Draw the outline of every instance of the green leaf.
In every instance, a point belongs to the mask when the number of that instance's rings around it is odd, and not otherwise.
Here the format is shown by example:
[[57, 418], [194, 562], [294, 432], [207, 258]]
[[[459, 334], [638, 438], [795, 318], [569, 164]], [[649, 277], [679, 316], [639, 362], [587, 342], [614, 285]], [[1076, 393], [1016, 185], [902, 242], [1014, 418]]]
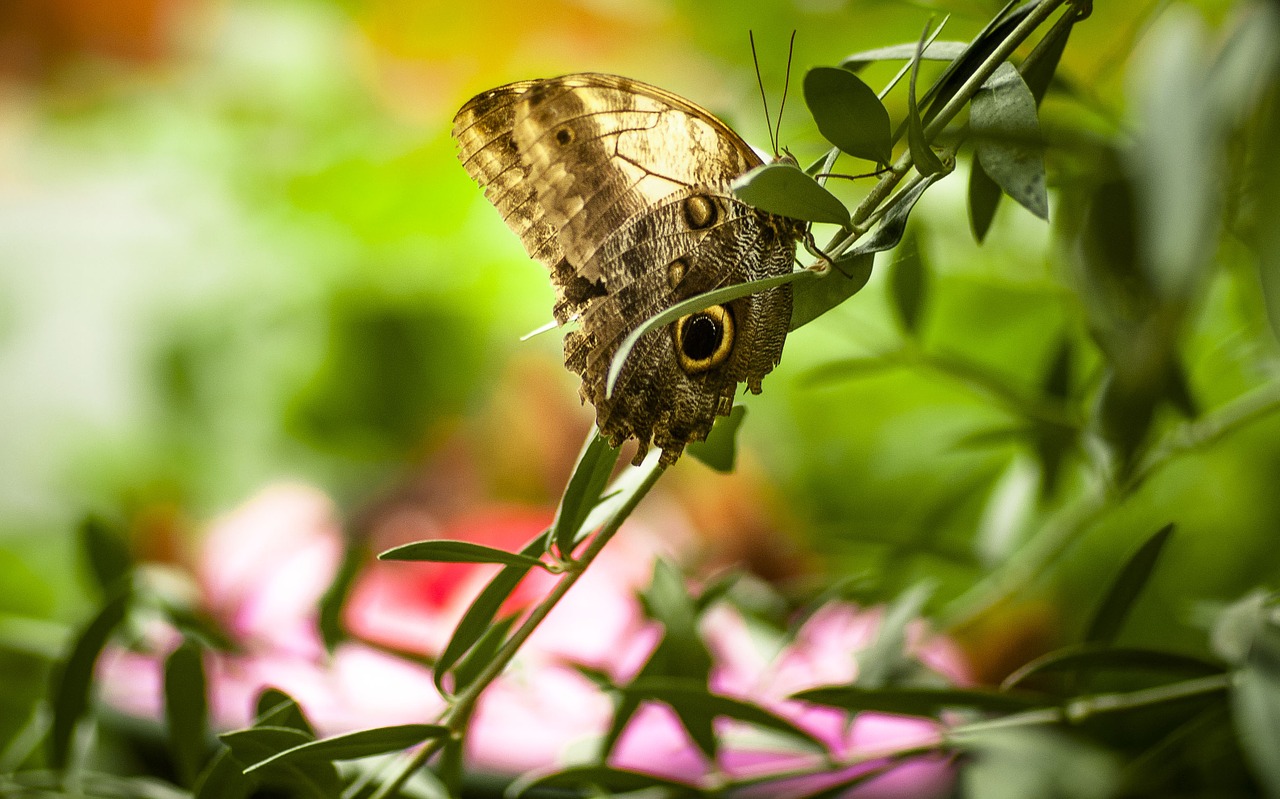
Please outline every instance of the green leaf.
[[1267, 796], [1276, 799], [1280, 796], [1280, 674], [1257, 666], [1247, 666], [1235, 672], [1231, 697], [1232, 716], [1237, 732], [1237, 739], [1253, 772]]
[[975, 156], [982, 169], [1014, 200], [1042, 219], [1048, 220], [1048, 206], [1045, 171], [1035, 97], [1016, 70], [1004, 63], [973, 97], [970, 109], [970, 125], [975, 137]]
[[959, 744], [966, 757], [960, 777], [963, 796], [985, 799], [1027, 799], [1031, 797], [1053, 797], [1057, 799], [1105, 799], [1114, 795], [1120, 772], [1114, 758], [1102, 750], [1080, 742], [1055, 730], [1024, 728], [986, 729], [979, 733], [952, 734], [952, 741]]
[[400, 561], [422, 561], [456, 563], [490, 563], [519, 566], [530, 568], [537, 567], [545, 568], [545, 564], [538, 558], [520, 553], [514, 553], [465, 541], [446, 539], [413, 542], [396, 547], [379, 554], [379, 560]]
[[575, 546], [604, 524], [629, 502], [633, 500], [636, 492], [649, 480], [653, 472], [660, 467], [660, 459], [654, 456], [647, 459], [639, 466], [630, 465], [625, 468], [609, 486], [602, 499], [594, 507], [580, 528], [580, 534]]
[[1002, 195], [999, 185], [983, 169], [979, 159], [975, 156], [971, 162], [968, 187], [968, 209], [971, 228], [976, 242], [980, 244], [984, 241], [992, 223]]
[[[902, 43], [854, 53], [842, 60], [840, 66], [846, 70], [857, 71], [870, 64], [879, 61], [911, 60], [917, 56], [918, 43]], [[962, 41], [938, 40], [928, 44], [920, 54], [920, 60], [953, 61], [963, 55], [969, 44]]]
[[1243, 665], [1249, 660], [1260, 639], [1264, 639], [1269, 625], [1269, 617], [1276, 605], [1276, 596], [1263, 589], [1257, 589], [1225, 608], [1218, 616], [1211, 633], [1211, 644], [1214, 652], [1232, 665]]
[[[312, 799], [335, 799], [341, 791], [341, 782], [333, 765], [326, 761], [310, 761], [303, 765], [281, 762], [255, 772], [268, 784], [286, 786], [290, 795], [308, 797]], [[277, 754], [312, 740], [307, 734], [291, 727], [275, 727], [263, 726], [225, 733], [219, 736], [243, 769], [268, 759]]]
[[[450, 669], [484, 636], [502, 605], [528, 573], [531, 567], [522, 565], [507, 565], [493, 577], [468, 608], [437, 662], [434, 674], [436, 684], [442, 693], [447, 693], [442, 680]], [[521, 550], [521, 554], [531, 558], [545, 552], [550, 535], [550, 530], [537, 536]]]
[[891, 199], [886, 211], [880, 222], [867, 237], [858, 242], [846, 255], [850, 257], [892, 249], [900, 242], [904, 234], [910, 213], [924, 192], [937, 180], [944, 176], [942, 172], [915, 182], [902, 190]]
[[820, 739], [787, 719], [746, 701], [710, 692], [704, 682], [677, 678], [646, 678], [637, 680], [627, 687], [627, 692], [642, 699], [662, 702], [670, 706], [680, 715], [691, 712], [713, 718], [719, 717], [728, 718], [785, 735], [817, 751], [825, 751], [825, 746]]
[[80, 546], [88, 568], [103, 596], [110, 596], [116, 593], [133, 568], [133, 558], [121, 529], [96, 515], [90, 515], [83, 520], [79, 528]]
[[441, 749], [440, 757], [437, 767], [439, 779], [446, 788], [449, 797], [461, 797], [464, 772], [464, 738], [460, 735], [456, 735], [449, 738]]
[[994, 712], [1012, 712], [1055, 704], [1054, 698], [1031, 693], [974, 689], [918, 687], [891, 687], [869, 688], [851, 684], [808, 689], [793, 695], [792, 699], [838, 708], [852, 712], [870, 711], [905, 715], [936, 717], [943, 709], [966, 708]]
[[890, 684], [898, 678], [908, 664], [907, 647], [907, 626], [921, 616], [925, 604], [933, 592], [933, 586], [927, 583], [920, 583], [905, 591], [885, 608], [875, 642], [858, 653], [857, 658], [859, 669], [857, 684], [869, 688], [878, 688]]
[[248, 766], [244, 772], [249, 773], [271, 766], [298, 762], [351, 760], [402, 751], [430, 739], [448, 736], [450, 732], [449, 728], [435, 724], [407, 724], [356, 731], [327, 738], [300, 743]]
[[1059, 64], [1074, 25], [1081, 17], [1075, 14], [1068, 14], [1064, 19], [1064, 24], [1054, 24], [1019, 67], [1023, 79], [1030, 90], [1038, 107], [1046, 94]]
[[193, 785], [205, 764], [209, 732], [205, 672], [203, 662], [203, 649], [193, 641], [186, 640], [165, 659], [164, 678], [165, 715], [169, 748], [182, 784]]
[[808, 274], [808, 270], [801, 270], [792, 273], [731, 285], [700, 294], [677, 303], [641, 323], [624, 339], [613, 356], [606, 384], [606, 395], [612, 395], [624, 365], [635, 345], [644, 335], [674, 322], [683, 316], [748, 295], [782, 286]]
[[793, 285], [792, 315], [789, 330], [795, 330], [821, 316], [864, 288], [871, 275], [874, 262], [874, 253], [845, 253], [837, 258], [830, 269], [823, 273], [806, 272], [813, 277], [797, 280]]
[[874, 91], [849, 70], [830, 67], [816, 67], [807, 72], [804, 79], [804, 97], [819, 130], [825, 138], [845, 153], [881, 164], [887, 164], [892, 157], [891, 124], [889, 114]]
[[675, 791], [677, 795], [703, 795], [696, 785], [646, 773], [614, 768], [601, 765], [585, 765], [566, 768], [552, 773], [513, 783], [509, 793], [514, 796], [521, 796], [533, 790], [559, 790], [586, 787], [595, 787], [612, 794], [625, 794], [655, 788], [665, 788]]
[[310, 738], [315, 738], [315, 731], [298, 703], [286, 693], [274, 687], [266, 687], [259, 695], [255, 705], [255, 713], [254, 726], [286, 727], [300, 731]]
[[732, 186], [734, 194], [742, 201], [756, 208], [775, 215], [803, 221], [834, 224], [844, 227], [849, 226], [849, 212], [838, 198], [797, 166], [784, 162], [774, 162], [755, 167], [734, 180]]
[[198, 777], [193, 788], [194, 799], [246, 799], [258, 786], [258, 778], [244, 775], [241, 765], [232, 754], [230, 749], [223, 746]]
[[1033, 659], [1010, 674], [1001, 684], [1002, 689], [1014, 688], [1035, 676], [1063, 672], [1074, 673], [1110, 670], [1126, 673], [1133, 673], [1141, 671], [1206, 676], [1222, 673], [1223, 669], [1212, 662], [1180, 653], [1140, 648], [1111, 647], [1107, 645], [1083, 644], [1059, 649]]
[[921, 56], [928, 33], [928, 25], [922, 32], [911, 66], [908, 96], [907, 135], [908, 146], [916, 169], [924, 178], [940, 174], [946, 171], [942, 162], [930, 146], [926, 138], [917, 100], [917, 82]]
[[103, 605], [75, 639], [68, 655], [57, 667], [50, 683], [52, 689], [51, 702], [53, 715], [48, 742], [49, 761], [54, 768], [63, 768], [67, 763], [71, 743], [77, 726], [88, 710], [95, 666], [103, 649], [113, 633], [125, 619], [133, 598], [132, 590], [120, 590]]
[[343, 559], [337, 573], [319, 602], [318, 626], [326, 651], [332, 654], [335, 647], [348, 637], [342, 621], [343, 609], [360, 570], [368, 555], [366, 547], [348, 539], [345, 547]]
[[620, 450], [612, 447], [609, 441], [593, 430], [580, 455], [560, 501], [552, 528], [552, 539], [563, 558], [571, 557], [579, 532], [592, 510], [598, 503], [619, 458]]
[[1174, 530], [1175, 524], [1169, 523], [1149, 537], [1128, 560], [1109, 588], [1107, 593], [1095, 612], [1085, 635], [1085, 641], [1108, 643], [1113, 641], [1123, 626], [1134, 604], [1153, 573], [1160, 555]]
[[454, 692], [460, 692], [470, 685], [480, 674], [484, 667], [490, 663], [514, 624], [516, 617], [511, 616], [492, 624], [452, 671], [454, 676]]
[[890, 286], [895, 310], [905, 332], [909, 335], [916, 335], [919, 331], [919, 325], [928, 294], [928, 272], [915, 236], [909, 236], [903, 240], [898, 248], [890, 275]]
[[736, 435], [746, 415], [746, 407], [739, 405], [733, 407], [727, 417], [717, 420], [706, 440], [692, 442], [686, 451], [693, 457], [716, 471], [728, 473], [733, 471], [736, 460]]

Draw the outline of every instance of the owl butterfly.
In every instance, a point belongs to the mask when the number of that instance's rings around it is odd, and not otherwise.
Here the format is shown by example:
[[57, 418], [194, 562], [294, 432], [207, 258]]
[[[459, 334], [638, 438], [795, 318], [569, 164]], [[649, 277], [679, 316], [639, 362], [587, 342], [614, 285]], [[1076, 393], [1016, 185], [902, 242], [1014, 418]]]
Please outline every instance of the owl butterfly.
[[759, 394], [762, 379], [779, 362], [791, 314], [791, 287], [784, 285], [687, 315], [640, 338], [625, 361], [611, 394], [606, 391], [606, 377], [618, 345], [644, 320], [680, 301], [718, 287], [790, 273], [805, 223], [765, 213], [734, 198], [730, 181], [763, 162], [739, 136], [702, 108], [667, 91], [623, 77], [586, 73], [508, 84], [475, 96], [458, 111], [453, 128], [463, 164], [534, 258], [549, 267], [556, 294], [554, 317], [559, 324], [577, 322], [564, 339], [565, 364], [582, 377], [581, 396], [596, 408], [598, 430], [616, 447], [630, 437], [639, 441], [638, 464], [651, 443], [662, 449], [662, 463], [674, 463], [688, 442], [705, 439], [717, 415], [729, 414], [739, 381]]

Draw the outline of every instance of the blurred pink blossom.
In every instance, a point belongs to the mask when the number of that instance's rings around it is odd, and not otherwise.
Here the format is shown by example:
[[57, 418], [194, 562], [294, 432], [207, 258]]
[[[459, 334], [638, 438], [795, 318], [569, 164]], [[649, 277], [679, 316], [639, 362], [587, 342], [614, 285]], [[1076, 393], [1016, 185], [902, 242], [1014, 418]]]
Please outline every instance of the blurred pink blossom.
[[[250, 724], [255, 699], [264, 686], [278, 687], [298, 700], [322, 736], [375, 726], [433, 720], [445, 707], [427, 668], [392, 651], [438, 657], [466, 607], [499, 567], [489, 565], [374, 562], [365, 567], [353, 588], [343, 620], [353, 638], [326, 654], [316, 627], [318, 604], [338, 569], [344, 547], [336, 507], [322, 492], [302, 484], [272, 486], [210, 526], [194, 569], [201, 605], [221, 622], [241, 650], [207, 657], [212, 720], [223, 729]], [[613, 714], [613, 701], [573, 666], [596, 668], [623, 684], [635, 675], [661, 637], [661, 628], [644, 615], [636, 593], [648, 583], [657, 558], [678, 558], [681, 548], [633, 519], [531, 637], [506, 673], [491, 685], [478, 706], [467, 739], [472, 768], [510, 774], [590, 759]], [[804, 688], [852, 681], [857, 675], [857, 652], [875, 641], [881, 613], [833, 603], [816, 611], [786, 644], [778, 633], [755, 629], [733, 608], [720, 604], [704, 616], [701, 630], [714, 659], [711, 690], [747, 700], [792, 720], [822, 740], [836, 758], [885, 752], [892, 747], [926, 744], [937, 739], [935, 726], [924, 720], [865, 713], [850, 721], [844, 713], [786, 699]], [[650, 702], [637, 711], [610, 758], [613, 765], [695, 782], [712, 771], [668, 707]], [[422, 538], [454, 538], [510, 550], [519, 549], [550, 522], [549, 511], [497, 508], [442, 523], [414, 510], [396, 514], [380, 528], [379, 548]], [[101, 662], [104, 699], [125, 712], [154, 717], [160, 715], [162, 658], [117, 648]], [[716, 727], [724, 741], [716, 771], [733, 777], [822, 765], [814, 753], [790, 748], [723, 719]], [[950, 767], [942, 760], [910, 760], [850, 795], [863, 797], [942, 795], [950, 785]], [[960, 656], [947, 642], [911, 628], [910, 652], [942, 676], [963, 683], [965, 676]], [[557, 578], [535, 569], [509, 598], [502, 613], [520, 613], [542, 598]], [[152, 650], [162, 654], [178, 643], [172, 629], [148, 630]], [[787, 784], [792, 791], [819, 789], [844, 775], [823, 774]], [[681, 525], [670, 513], [660, 526], [669, 533]], [[776, 785], [762, 795], [781, 796]]]

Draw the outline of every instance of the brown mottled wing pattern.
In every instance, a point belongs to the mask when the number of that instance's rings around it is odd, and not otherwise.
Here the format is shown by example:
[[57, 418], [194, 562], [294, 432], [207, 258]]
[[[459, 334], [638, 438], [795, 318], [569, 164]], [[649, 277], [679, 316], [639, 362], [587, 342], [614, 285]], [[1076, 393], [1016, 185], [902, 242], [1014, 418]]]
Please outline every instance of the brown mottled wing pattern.
[[[612, 396], [605, 396], [605, 374], [621, 340], [642, 321], [678, 301], [719, 286], [790, 272], [801, 225], [757, 211], [733, 198], [729, 181], [761, 161], [743, 141], [706, 111], [661, 89], [611, 75], [579, 74], [546, 80], [515, 83], [478, 95], [465, 105], [453, 123], [463, 163], [534, 257], [550, 267], [557, 293], [556, 320], [579, 322], [565, 338], [566, 364], [583, 377], [582, 395], [596, 407], [598, 428], [616, 444], [632, 436], [641, 443], [639, 459], [650, 442], [663, 449], [665, 462], [674, 461], [688, 441], [705, 438], [717, 414], [729, 412], [738, 382], [746, 381], [754, 392], [780, 357], [790, 314], [790, 289], [780, 287], [724, 305], [713, 323], [682, 327], [690, 317], [641, 339], [627, 360]], [[706, 329], [717, 331], [717, 355], [695, 362], [681, 348], [701, 356], [695, 335]]]

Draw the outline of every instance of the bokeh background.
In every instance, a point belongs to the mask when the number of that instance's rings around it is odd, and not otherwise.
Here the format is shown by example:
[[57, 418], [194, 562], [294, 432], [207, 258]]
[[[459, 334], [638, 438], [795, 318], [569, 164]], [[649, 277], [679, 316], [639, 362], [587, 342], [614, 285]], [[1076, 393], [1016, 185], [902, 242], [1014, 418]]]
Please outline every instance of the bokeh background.
[[[354, 536], [381, 506], [411, 498], [440, 512], [490, 504], [553, 507], [592, 419], [561, 364], [557, 333], [519, 340], [550, 318], [552, 289], [457, 162], [448, 132], [453, 113], [470, 95], [507, 81], [577, 71], [618, 72], [666, 87], [715, 111], [757, 145], [768, 141], [746, 33], [755, 30], [763, 82], [776, 112], [791, 30], [797, 31], [792, 77], [861, 49], [916, 39], [930, 15], [952, 14], [945, 38], [970, 37], [1002, 4], [990, 2], [555, 0], [548, 2], [372, 0], [9, 0], [0, 8], [0, 633], [13, 650], [54, 651], [95, 600], [78, 563], [74, 530], [87, 511], [120, 521], [140, 559], [180, 563], [208, 523], [282, 477], [305, 481], [335, 497]], [[1043, 469], [1021, 441], [983, 434], [1009, 426], [1010, 415], [985, 383], [915, 365], [834, 374], [829, 364], [892, 350], [901, 339], [883, 268], [860, 295], [789, 338], [783, 363], [749, 405], [737, 474], [723, 477], [686, 457], [661, 487], [702, 539], [703, 568], [741, 563], [799, 602], [831, 586], [874, 601], [931, 579], [938, 612], [1018, 547], [1060, 500], [1087, 486], [1079, 453], [1067, 457], [1056, 491], [1040, 497]], [[1275, 538], [1280, 525], [1280, 419], [1266, 417], [1201, 451], [1184, 456], [1076, 535], [1048, 570], [981, 620], [952, 631], [985, 679], [1077, 635], [1099, 592], [1136, 543], [1170, 520], [1180, 528], [1125, 636], [1134, 642], [1203, 653], [1206, 638], [1197, 608], [1280, 578]], [[962, 166], [921, 201], [912, 223], [931, 270], [920, 339], [1015, 387], [1038, 385], [1064, 336], [1077, 344], [1076, 381], [1087, 387], [1101, 368], [1056, 230], [1006, 201], [983, 247], [969, 233]], [[1212, 409], [1275, 374], [1277, 350], [1248, 252], [1223, 246], [1181, 348], [1197, 406]], [[1123, 139], [1142, 89], [1132, 65], [1160, 2], [1103, 3], [1075, 30], [1061, 67], [1074, 95], [1046, 100], [1043, 123]], [[780, 139], [805, 164], [825, 150], [793, 84]], [[1214, 29], [1237, 12], [1236, 3], [1176, 3]], [[38, 668], [6, 653], [19, 693], [36, 690]], [[888, 66], [870, 72], [872, 86], [893, 74]]]

